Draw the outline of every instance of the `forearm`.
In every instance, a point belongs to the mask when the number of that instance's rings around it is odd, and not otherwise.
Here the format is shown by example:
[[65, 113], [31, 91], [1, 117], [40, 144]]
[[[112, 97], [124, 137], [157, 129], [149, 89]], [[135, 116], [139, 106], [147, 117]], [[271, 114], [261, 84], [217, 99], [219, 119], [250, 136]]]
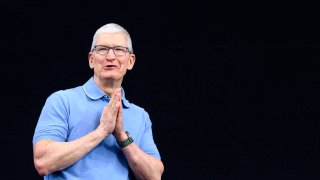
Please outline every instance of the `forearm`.
[[35, 144], [34, 149], [34, 160], [35, 166], [38, 171], [40, 175], [46, 175], [53, 172], [63, 169], [71, 165], [80, 159], [91, 150], [105, 138], [99, 131], [100, 130], [96, 130], [83, 137], [73, 141], [69, 142], [58, 142], [46, 140], [42, 140]]
[[152, 156], [147, 154], [140, 149], [135, 143], [133, 143], [128, 146], [122, 149], [123, 153], [124, 153], [133, 172], [137, 179], [157, 180], [162, 178], [161, 177], [164, 169], [163, 163], [158, 159]]

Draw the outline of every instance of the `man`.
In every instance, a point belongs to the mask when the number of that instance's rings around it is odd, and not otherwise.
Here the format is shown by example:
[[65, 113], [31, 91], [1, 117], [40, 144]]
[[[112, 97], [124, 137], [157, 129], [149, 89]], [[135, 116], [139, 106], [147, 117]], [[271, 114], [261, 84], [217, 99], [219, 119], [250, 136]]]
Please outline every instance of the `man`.
[[110, 22], [97, 30], [93, 38], [91, 50], [88, 55], [89, 66], [95, 74], [82, 86], [55, 92], [48, 97], [40, 115], [33, 138], [34, 164], [39, 174], [44, 176], [44, 179], [81, 179], [85, 180], [108, 179], [129, 179], [129, 171], [132, 171], [136, 179], [161, 179], [164, 167], [160, 159], [160, 155], [153, 139], [151, 124], [148, 113], [143, 109], [129, 102], [125, 97], [124, 91], [121, 85], [127, 70], [131, 70], [135, 62], [130, 35], [122, 26]]

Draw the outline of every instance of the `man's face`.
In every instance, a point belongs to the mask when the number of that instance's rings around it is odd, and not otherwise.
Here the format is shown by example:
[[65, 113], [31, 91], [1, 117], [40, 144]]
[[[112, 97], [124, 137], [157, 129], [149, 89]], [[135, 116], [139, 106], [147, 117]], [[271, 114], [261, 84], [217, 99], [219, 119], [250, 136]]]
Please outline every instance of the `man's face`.
[[[96, 51], [90, 52], [88, 56], [89, 60], [89, 64], [90, 68], [94, 70], [94, 76], [98, 81], [109, 80], [122, 81], [123, 78], [127, 70], [132, 70], [135, 60], [135, 55], [128, 52], [121, 56], [115, 54], [111, 48], [108, 53], [104, 55], [98, 54]], [[96, 45], [101, 45], [109, 47], [117, 47], [115, 46], [127, 47], [127, 41], [126, 36], [122, 33], [103, 33], [97, 36]]]

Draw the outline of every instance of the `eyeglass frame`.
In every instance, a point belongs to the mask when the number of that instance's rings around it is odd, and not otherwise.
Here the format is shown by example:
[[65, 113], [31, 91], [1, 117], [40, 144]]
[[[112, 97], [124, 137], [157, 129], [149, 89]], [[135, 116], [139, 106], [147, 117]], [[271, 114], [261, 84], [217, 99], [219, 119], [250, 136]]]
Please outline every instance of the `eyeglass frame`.
[[[103, 45], [95, 45], [93, 49], [92, 48], [92, 53], [94, 50], [97, 54], [102, 55], [107, 55], [109, 52], [111, 48], [113, 52], [116, 56], [124, 56], [128, 51], [131, 55], [131, 53], [128, 47], [118, 46], [111, 47]], [[101, 46], [107, 48], [108, 48], [107, 53], [105, 54], [100, 54], [96, 51], [96, 47], [99, 47], [97, 46]], [[123, 48], [125, 48], [126, 49], [125, 54], [121, 55], [120, 55], [116, 53], [115, 52], [115, 48], [120, 48], [118, 47]]]

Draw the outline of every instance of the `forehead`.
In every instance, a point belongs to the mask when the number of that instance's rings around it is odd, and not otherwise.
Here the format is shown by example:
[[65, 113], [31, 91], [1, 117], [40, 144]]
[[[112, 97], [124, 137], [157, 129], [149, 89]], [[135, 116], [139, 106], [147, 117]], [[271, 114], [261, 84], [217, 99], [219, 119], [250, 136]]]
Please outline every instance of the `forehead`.
[[124, 33], [102, 33], [98, 35], [96, 40], [96, 44], [99, 45], [117, 46], [125, 46], [127, 45], [127, 41], [126, 37]]

